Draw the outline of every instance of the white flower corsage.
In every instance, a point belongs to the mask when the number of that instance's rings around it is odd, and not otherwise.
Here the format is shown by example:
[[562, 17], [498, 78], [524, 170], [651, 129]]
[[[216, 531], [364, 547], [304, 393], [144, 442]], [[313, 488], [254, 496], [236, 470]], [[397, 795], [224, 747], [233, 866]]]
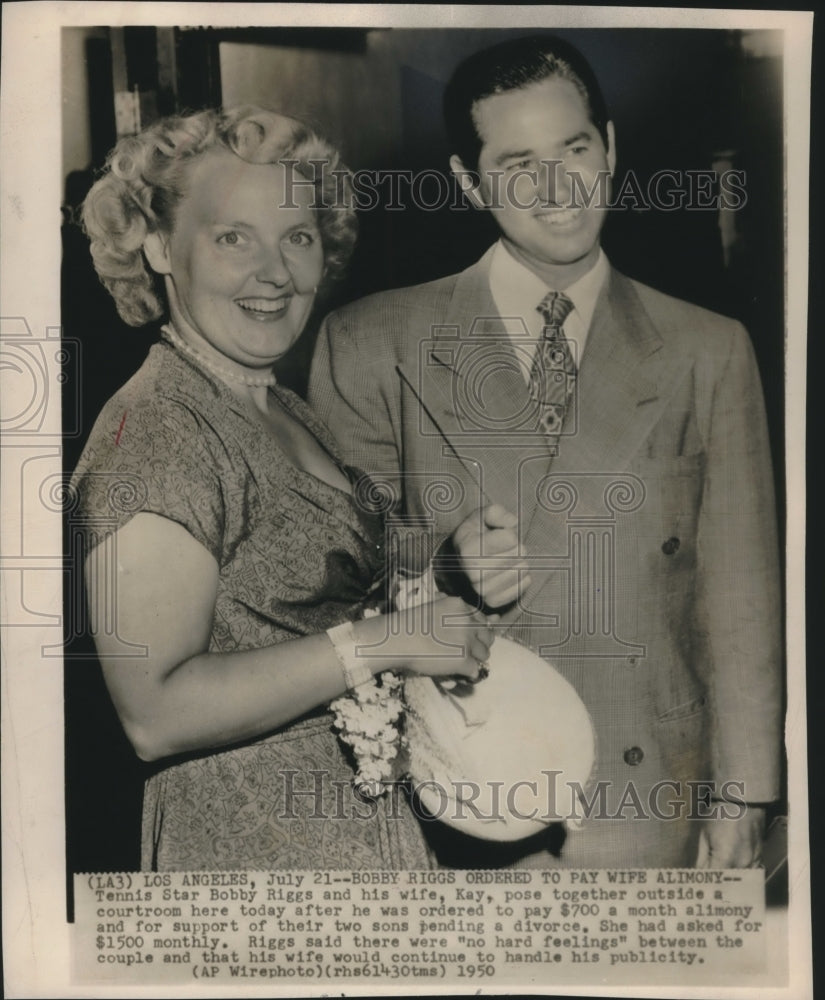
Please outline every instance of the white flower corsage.
[[400, 738], [399, 723], [404, 709], [403, 696], [403, 679], [391, 671], [387, 671], [378, 676], [359, 685], [346, 695], [334, 700], [330, 705], [341, 740], [351, 747], [356, 763], [355, 786], [363, 796], [374, 799], [387, 791], [393, 777], [394, 763], [398, 755]]
[[[374, 799], [387, 792], [397, 771], [396, 764], [400, 749], [407, 749], [406, 742], [401, 732], [406, 706], [404, 698], [404, 679], [392, 671], [386, 671], [377, 676], [358, 684], [347, 693], [331, 702], [329, 707], [334, 716], [334, 725], [338, 729], [340, 739], [351, 748], [356, 762], [355, 787], [363, 797]], [[397, 575], [394, 580], [394, 605], [401, 609], [424, 603], [438, 593], [432, 579], [432, 571], [430, 567], [423, 575], [407, 577]], [[376, 609], [366, 607], [364, 614], [365, 619], [380, 614]]]

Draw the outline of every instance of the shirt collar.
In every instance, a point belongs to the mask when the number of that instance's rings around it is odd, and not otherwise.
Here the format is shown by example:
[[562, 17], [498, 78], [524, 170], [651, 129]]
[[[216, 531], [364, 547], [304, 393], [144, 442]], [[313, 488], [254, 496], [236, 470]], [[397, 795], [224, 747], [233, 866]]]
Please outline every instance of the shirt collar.
[[[494, 247], [491, 261], [489, 281], [494, 300], [500, 308], [505, 305], [504, 315], [523, 315], [525, 303], [532, 303], [535, 309], [550, 289], [545, 282], [514, 257], [500, 239]], [[601, 247], [596, 263], [589, 271], [563, 291], [573, 303], [585, 330], [589, 329], [599, 294], [608, 276], [609, 263]]]

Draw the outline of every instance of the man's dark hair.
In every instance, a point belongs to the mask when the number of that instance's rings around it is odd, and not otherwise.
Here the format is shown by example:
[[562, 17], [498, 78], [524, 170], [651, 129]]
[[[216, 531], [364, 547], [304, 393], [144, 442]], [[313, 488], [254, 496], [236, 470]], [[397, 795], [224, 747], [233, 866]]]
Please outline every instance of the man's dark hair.
[[476, 170], [482, 145], [473, 116], [474, 105], [485, 97], [520, 89], [552, 77], [569, 80], [576, 86], [586, 104], [591, 121], [607, 146], [607, 124], [609, 117], [600, 87], [593, 71], [581, 53], [566, 41], [551, 35], [534, 35], [504, 42], [473, 54], [458, 66], [447, 86], [444, 97], [444, 114], [448, 137], [467, 170]]

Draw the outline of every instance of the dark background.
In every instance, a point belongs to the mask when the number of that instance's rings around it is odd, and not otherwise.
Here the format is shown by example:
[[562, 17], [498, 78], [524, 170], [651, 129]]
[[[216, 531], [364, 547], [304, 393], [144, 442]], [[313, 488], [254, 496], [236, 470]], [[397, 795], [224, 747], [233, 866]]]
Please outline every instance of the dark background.
[[[157, 327], [136, 330], [123, 324], [91, 268], [87, 242], [76, 223], [78, 207], [118, 135], [129, 130], [128, 116], [115, 110], [138, 104], [142, 126], [168, 112], [244, 102], [263, 104], [309, 120], [339, 146], [351, 168], [381, 170], [447, 170], [449, 148], [439, 114], [443, 88], [457, 62], [473, 51], [527, 30], [171, 29], [102, 27], [64, 30], [64, 168], [62, 313], [63, 335], [79, 342], [80, 350], [67, 365], [64, 406], [79, 417], [79, 433], [65, 439], [64, 467], [71, 472], [102, 404], [139, 366], [158, 335]], [[661, 290], [742, 320], [752, 336], [765, 388], [780, 511], [783, 517], [784, 214], [781, 33], [764, 31], [591, 29], [558, 31], [587, 55], [599, 76], [617, 132], [618, 186], [629, 169], [643, 182], [658, 169], [708, 170], [722, 158], [746, 174], [747, 204], [735, 214], [735, 240], [724, 255], [717, 211], [614, 211], [609, 219], [602, 240], [611, 262], [623, 272]], [[133, 870], [139, 866], [141, 787], [149, 766], [140, 764], [124, 738], [83, 628], [70, 628], [66, 642], [67, 872]], [[493, 221], [475, 210], [390, 211], [383, 205], [361, 215], [361, 238], [347, 278], [317, 307], [299, 344], [279, 366], [281, 378], [303, 392], [318, 323], [328, 309], [372, 291], [419, 282], [459, 270], [476, 260], [497, 236]], [[76, 578], [67, 583], [68, 622], [83, 621]], [[72, 553], [73, 526], [69, 515], [66, 552]]]

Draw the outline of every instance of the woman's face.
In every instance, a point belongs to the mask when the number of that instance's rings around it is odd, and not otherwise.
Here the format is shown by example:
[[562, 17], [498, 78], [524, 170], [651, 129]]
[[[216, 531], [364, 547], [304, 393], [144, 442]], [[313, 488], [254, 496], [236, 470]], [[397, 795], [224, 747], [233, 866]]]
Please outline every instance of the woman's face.
[[323, 248], [312, 205], [313, 191], [306, 183], [291, 183], [285, 168], [279, 164], [250, 164], [228, 151], [216, 150], [203, 155], [191, 168], [186, 193], [178, 206], [173, 231], [156, 254], [146, 253], [154, 269], [167, 275], [171, 317], [180, 334], [187, 335], [187, 326], [224, 356], [250, 369], [266, 368], [290, 349], [304, 328], [324, 266]]

